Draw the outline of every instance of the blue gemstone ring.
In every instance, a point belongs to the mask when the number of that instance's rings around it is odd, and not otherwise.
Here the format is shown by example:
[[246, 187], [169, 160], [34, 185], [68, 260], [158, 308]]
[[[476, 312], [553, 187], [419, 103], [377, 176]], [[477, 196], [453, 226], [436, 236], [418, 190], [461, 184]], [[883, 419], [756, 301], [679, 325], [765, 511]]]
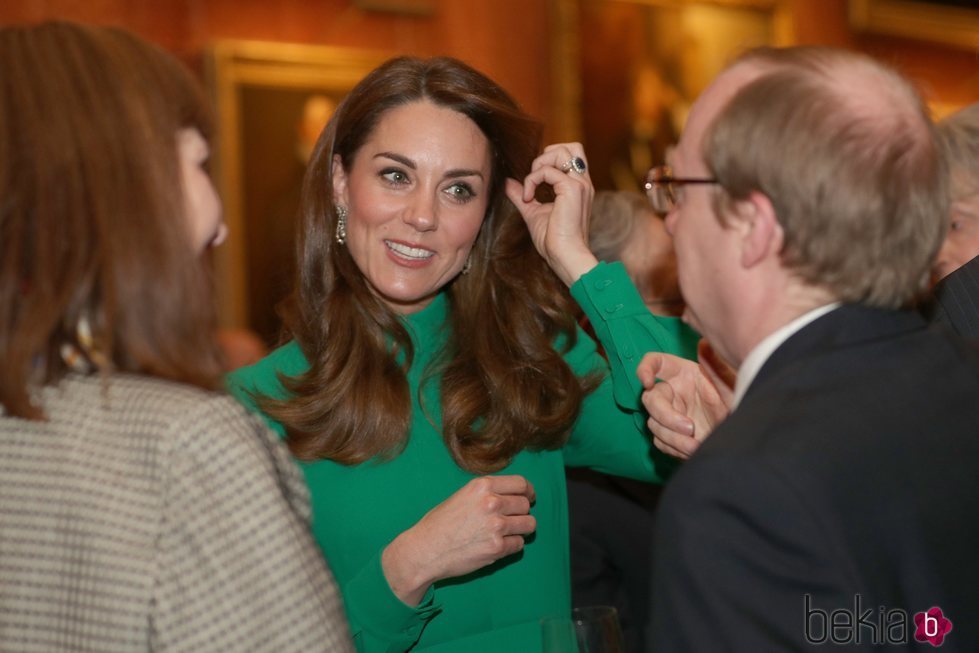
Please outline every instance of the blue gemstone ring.
[[583, 174], [587, 168], [585, 161], [579, 157], [573, 157], [566, 162], [566, 163], [562, 165], [561, 170], [566, 173], [574, 172], [578, 174]]

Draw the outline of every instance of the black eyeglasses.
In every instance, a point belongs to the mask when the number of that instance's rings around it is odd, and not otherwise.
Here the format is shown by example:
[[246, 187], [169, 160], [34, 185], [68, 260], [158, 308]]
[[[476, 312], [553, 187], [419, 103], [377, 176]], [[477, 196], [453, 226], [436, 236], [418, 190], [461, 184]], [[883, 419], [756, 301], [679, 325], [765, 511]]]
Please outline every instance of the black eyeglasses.
[[648, 199], [654, 211], [665, 214], [670, 212], [677, 207], [679, 190], [681, 186], [689, 184], [715, 184], [719, 182], [715, 179], [709, 178], [678, 178], [673, 176], [672, 169], [669, 165], [661, 165], [650, 170], [645, 179], [644, 188]]

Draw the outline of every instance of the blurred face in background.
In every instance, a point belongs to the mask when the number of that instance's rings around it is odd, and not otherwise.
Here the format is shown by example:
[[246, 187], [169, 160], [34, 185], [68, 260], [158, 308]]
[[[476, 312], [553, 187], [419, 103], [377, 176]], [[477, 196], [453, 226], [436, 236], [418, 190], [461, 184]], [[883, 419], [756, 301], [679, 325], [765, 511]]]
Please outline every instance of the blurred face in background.
[[210, 150], [207, 142], [196, 128], [186, 128], [180, 130], [177, 135], [178, 158], [184, 194], [185, 212], [190, 223], [191, 239], [195, 251], [202, 252], [209, 247], [218, 245], [226, 239], [227, 231], [221, 215], [221, 204], [206, 167], [210, 154]]
[[974, 184], [968, 186], [960, 181], [953, 170], [952, 196], [953, 200], [951, 208], [949, 230], [937, 257], [933, 270], [933, 280], [937, 282], [975, 257], [979, 254], [979, 191]]
[[684, 309], [677, 278], [677, 265], [671, 236], [667, 232], [663, 220], [650, 209], [637, 220], [628, 242], [621, 254], [621, 259], [650, 311], [655, 314], [669, 316], [680, 316]]

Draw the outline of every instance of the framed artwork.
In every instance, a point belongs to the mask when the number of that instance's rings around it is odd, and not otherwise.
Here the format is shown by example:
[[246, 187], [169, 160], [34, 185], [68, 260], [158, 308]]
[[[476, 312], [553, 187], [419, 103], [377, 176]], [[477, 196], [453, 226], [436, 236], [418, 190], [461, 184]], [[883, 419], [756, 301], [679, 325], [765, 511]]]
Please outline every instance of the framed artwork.
[[559, 64], [554, 71], [556, 98], [553, 126], [561, 138], [582, 141], [588, 155], [592, 177], [597, 189], [638, 190], [647, 170], [663, 161], [666, 149], [676, 141], [691, 103], [710, 81], [741, 51], [758, 45], [783, 45], [791, 43], [791, 16], [781, 0], [552, 0], [555, 39], [553, 60]]
[[979, 1], [970, 0], [849, 0], [849, 16], [851, 24], [855, 30], [898, 36], [947, 44], [979, 52]]
[[279, 325], [274, 308], [291, 287], [300, 185], [311, 148], [339, 100], [367, 73], [388, 58], [387, 54], [341, 48], [247, 41], [220, 41], [208, 49], [206, 70], [207, 82], [217, 111], [219, 131], [213, 159], [216, 184], [223, 201], [229, 232], [228, 241], [214, 252], [222, 326], [251, 329], [270, 345], [278, 335]]

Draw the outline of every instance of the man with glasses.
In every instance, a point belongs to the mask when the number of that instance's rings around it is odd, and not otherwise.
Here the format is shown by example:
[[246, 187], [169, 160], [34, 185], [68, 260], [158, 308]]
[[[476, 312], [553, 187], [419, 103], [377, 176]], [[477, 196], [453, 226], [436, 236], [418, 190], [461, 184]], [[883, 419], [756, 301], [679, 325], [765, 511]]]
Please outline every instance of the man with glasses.
[[[655, 543], [652, 651], [794, 651], [825, 643], [848, 645], [854, 650], [926, 642], [952, 650], [979, 651], [979, 522], [979, 473], [979, 351], [932, 329], [917, 313], [905, 309], [925, 288], [932, 258], [943, 240], [948, 178], [922, 100], [902, 77], [868, 58], [835, 49], [797, 48], [751, 51], [728, 68], [699, 98], [667, 166], [652, 170], [645, 185], [653, 207], [667, 214], [667, 229], [673, 234], [688, 320], [737, 371], [729, 415], [669, 483], [660, 505]], [[646, 359], [638, 371], [647, 388], [667, 373]], [[683, 401], [717, 401], [717, 397], [674, 395], [676, 411], [692, 408]]]

